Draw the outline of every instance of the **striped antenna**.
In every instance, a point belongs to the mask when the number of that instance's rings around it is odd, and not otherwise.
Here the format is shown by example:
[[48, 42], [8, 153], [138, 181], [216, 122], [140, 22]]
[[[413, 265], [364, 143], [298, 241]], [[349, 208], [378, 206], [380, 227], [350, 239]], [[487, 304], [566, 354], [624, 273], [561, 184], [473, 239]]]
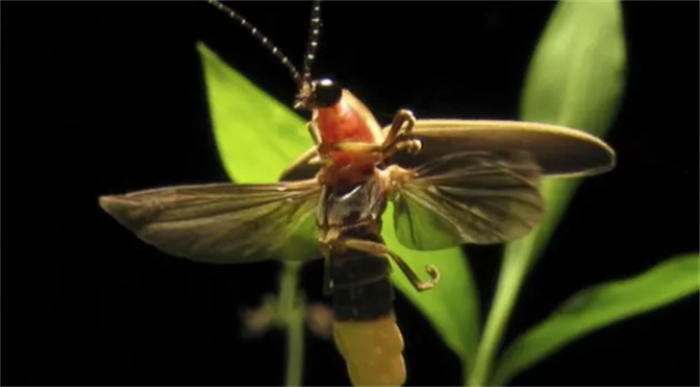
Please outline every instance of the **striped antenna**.
[[315, 58], [319, 43], [321, 25], [320, 0], [314, 0], [313, 3], [310, 21], [309, 38], [303, 65], [303, 75], [297, 69], [278, 47], [276, 46], [254, 26], [239, 14], [217, 0], [206, 0], [212, 5], [229, 16], [245, 29], [275, 56], [279, 59], [284, 66], [289, 70], [295, 82], [299, 85], [300, 91], [300, 95], [306, 95], [309, 91], [311, 80], [311, 67]]
[[303, 76], [305, 82], [310, 82], [311, 74], [311, 66], [315, 58], [316, 52], [318, 48], [320, 38], [321, 20], [321, 9], [320, 0], [315, 0], [313, 3], [310, 21], [309, 35], [306, 54], [304, 58], [304, 72]]

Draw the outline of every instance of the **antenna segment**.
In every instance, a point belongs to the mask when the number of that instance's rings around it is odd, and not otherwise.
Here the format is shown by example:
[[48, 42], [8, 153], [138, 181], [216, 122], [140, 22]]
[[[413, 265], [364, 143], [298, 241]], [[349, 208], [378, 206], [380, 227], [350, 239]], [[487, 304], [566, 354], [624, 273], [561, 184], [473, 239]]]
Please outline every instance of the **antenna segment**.
[[229, 16], [245, 29], [275, 56], [279, 59], [284, 66], [289, 70], [295, 82], [299, 85], [300, 89], [309, 87], [311, 80], [311, 66], [315, 58], [319, 43], [321, 25], [320, 0], [314, 0], [310, 20], [309, 36], [303, 66], [303, 75], [297, 69], [278, 47], [274, 44], [254, 26], [244, 18], [218, 0], [206, 0], [212, 5]]
[[321, 9], [320, 0], [315, 0], [313, 3], [311, 15], [308, 41], [306, 54], [304, 58], [304, 82], [310, 82], [311, 74], [311, 66], [315, 58], [316, 51], [317, 51], [320, 38], [321, 20]]
[[211, 4], [221, 11], [227, 14], [231, 18], [238, 22], [240, 26], [249, 31], [253, 37], [260, 41], [263, 46], [269, 49], [272, 54], [278, 58], [281, 62], [290, 72], [295, 81], [300, 82], [302, 77], [299, 72], [289, 59], [284, 55], [280, 49], [276, 46], [254, 26], [247, 21], [247, 20], [225, 5], [217, 0], [206, 0]]

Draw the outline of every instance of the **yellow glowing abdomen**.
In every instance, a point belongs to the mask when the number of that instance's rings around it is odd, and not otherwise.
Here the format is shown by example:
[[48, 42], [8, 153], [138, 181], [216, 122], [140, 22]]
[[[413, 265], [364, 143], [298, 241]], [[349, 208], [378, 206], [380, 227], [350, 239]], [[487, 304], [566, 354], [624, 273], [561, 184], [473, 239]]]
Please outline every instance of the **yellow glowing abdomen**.
[[402, 335], [395, 321], [395, 317], [391, 315], [372, 321], [333, 321], [333, 332], [336, 345], [346, 362], [351, 381], [354, 386], [400, 386], [405, 383], [406, 375], [405, 364], [402, 354], [404, 346]]

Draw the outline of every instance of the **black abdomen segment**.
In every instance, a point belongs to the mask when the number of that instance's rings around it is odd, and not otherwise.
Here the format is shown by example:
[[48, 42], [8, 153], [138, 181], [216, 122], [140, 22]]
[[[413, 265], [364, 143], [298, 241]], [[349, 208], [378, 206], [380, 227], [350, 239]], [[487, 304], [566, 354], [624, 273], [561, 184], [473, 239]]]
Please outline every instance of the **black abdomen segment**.
[[[387, 258], [374, 256], [367, 253], [354, 250], [348, 250], [343, 253], [333, 253], [330, 258], [331, 264], [331, 274], [333, 282], [333, 308], [336, 321], [360, 320], [375, 320], [380, 317], [390, 315], [393, 311], [394, 290], [390, 281], [391, 267]], [[382, 243], [379, 238], [364, 238]]]
[[332, 257], [333, 265], [332, 269], [333, 279], [333, 308], [336, 321], [357, 320], [375, 320], [380, 317], [393, 313], [393, 300], [394, 296], [392, 284], [389, 279], [390, 271], [389, 263], [386, 258], [379, 258], [359, 252], [351, 252], [342, 256], [335, 255]]

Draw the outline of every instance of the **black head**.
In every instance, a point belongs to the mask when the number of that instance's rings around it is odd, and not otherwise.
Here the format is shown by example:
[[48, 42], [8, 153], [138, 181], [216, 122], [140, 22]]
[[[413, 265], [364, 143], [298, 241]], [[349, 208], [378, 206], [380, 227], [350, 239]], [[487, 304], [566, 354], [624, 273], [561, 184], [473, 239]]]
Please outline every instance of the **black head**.
[[312, 102], [314, 106], [323, 108], [332, 106], [339, 102], [342, 96], [342, 88], [335, 82], [330, 79], [323, 79], [312, 82], [312, 94], [313, 92]]

